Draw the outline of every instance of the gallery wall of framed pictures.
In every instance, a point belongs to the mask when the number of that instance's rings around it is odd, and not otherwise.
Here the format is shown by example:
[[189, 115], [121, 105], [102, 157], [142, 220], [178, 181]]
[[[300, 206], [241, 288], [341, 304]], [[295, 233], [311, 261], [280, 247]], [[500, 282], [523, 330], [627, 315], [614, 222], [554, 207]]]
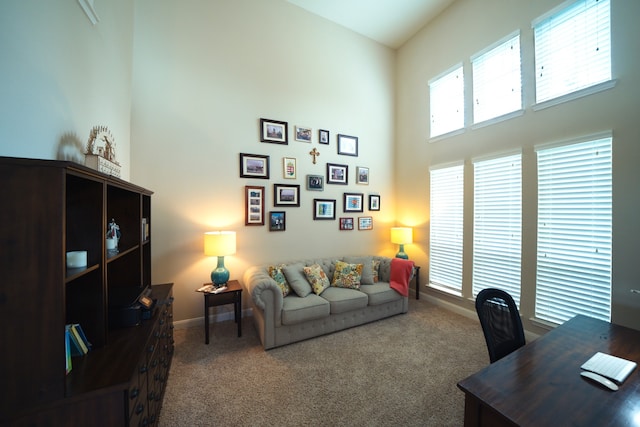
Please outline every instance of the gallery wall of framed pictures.
[[[374, 192], [366, 193], [357, 191], [355, 187], [371, 185], [370, 168], [364, 165], [353, 164], [353, 158], [359, 158], [359, 137], [320, 128], [316, 133], [312, 127], [296, 124], [291, 127], [287, 121], [264, 118], [259, 118], [259, 142], [254, 153], [239, 153], [239, 178], [254, 180], [279, 180], [282, 172], [282, 178], [286, 183], [275, 182], [271, 185], [245, 185], [245, 226], [265, 226], [265, 206], [267, 199], [272, 200], [272, 206], [279, 209], [296, 208], [290, 215], [309, 215], [313, 221], [336, 221], [337, 204], [342, 203], [342, 214], [356, 213], [360, 216], [345, 216], [337, 219], [338, 230], [373, 230], [373, 216], [365, 213], [381, 211], [381, 196]], [[294, 150], [285, 150], [280, 158], [275, 156], [276, 149], [260, 149], [260, 144], [273, 144], [284, 146], [299, 143], [312, 147], [308, 159], [299, 159], [290, 155]], [[287, 219], [285, 210], [268, 211], [267, 227], [269, 231], [285, 231]], [[323, 198], [319, 192], [325, 192], [325, 185], [344, 186], [341, 199], [335, 198]], [[299, 210], [303, 191], [313, 195], [311, 212]], [[317, 174], [319, 159], [325, 159], [323, 174]], [[330, 153], [332, 143], [331, 134], [335, 135], [335, 156]], [[271, 167], [271, 160], [277, 161], [275, 171]], [[293, 132], [292, 138], [288, 138], [290, 127]], [[344, 162], [336, 161], [346, 155]]]

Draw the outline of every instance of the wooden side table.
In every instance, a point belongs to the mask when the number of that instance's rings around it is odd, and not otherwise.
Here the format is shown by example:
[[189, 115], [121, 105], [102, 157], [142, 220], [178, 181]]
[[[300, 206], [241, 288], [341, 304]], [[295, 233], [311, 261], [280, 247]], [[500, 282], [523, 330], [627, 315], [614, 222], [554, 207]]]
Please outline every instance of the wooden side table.
[[420, 266], [414, 265], [415, 273], [414, 277], [415, 279], [415, 287], [416, 299], [419, 300], [419, 296], [420, 280], [419, 281], [420, 273]]
[[237, 334], [240, 338], [242, 334], [242, 328], [241, 324], [242, 316], [242, 288], [240, 284], [237, 280], [230, 280], [227, 284], [227, 289], [218, 293], [202, 292], [204, 296], [205, 344], [209, 344], [209, 308], [211, 307], [229, 304], [234, 304], [234, 313], [235, 321], [237, 324]]

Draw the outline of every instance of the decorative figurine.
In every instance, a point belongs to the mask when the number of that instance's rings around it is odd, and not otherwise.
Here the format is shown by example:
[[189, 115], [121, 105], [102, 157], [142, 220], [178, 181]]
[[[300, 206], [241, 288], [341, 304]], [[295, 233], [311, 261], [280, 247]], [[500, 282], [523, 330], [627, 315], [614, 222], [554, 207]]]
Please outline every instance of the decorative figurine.
[[121, 237], [120, 227], [116, 223], [113, 217], [108, 225], [107, 229], [106, 238], [106, 248], [109, 254], [113, 255], [118, 253], [118, 242]]

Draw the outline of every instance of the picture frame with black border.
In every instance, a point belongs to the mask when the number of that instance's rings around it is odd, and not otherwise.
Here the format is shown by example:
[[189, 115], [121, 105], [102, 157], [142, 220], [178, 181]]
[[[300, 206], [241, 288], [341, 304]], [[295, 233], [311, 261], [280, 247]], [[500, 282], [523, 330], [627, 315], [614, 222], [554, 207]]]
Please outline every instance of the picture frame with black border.
[[358, 137], [354, 136], [347, 135], [341, 134], [337, 134], [337, 153], [341, 155], [358, 156]]
[[243, 178], [269, 179], [270, 174], [269, 163], [270, 157], [266, 155], [261, 155], [244, 153], [240, 153], [239, 157], [240, 161], [240, 177]]
[[369, 195], [369, 210], [372, 211], [380, 211], [380, 195]]
[[313, 214], [313, 220], [335, 220], [335, 211], [336, 199], [313, 199], [313, 206], [314, 209]]
[[298, 141], [310, 143], [312, 142], [312, 129], [308, 127], [300, 126], [295, 126], [295, 139]]
[[326, 180], [327, 184], [333, 184], [348, 185], [348, 165], [341, 164], [327, 163], [326, 169]]
[[290, 207], [300, 207], [300, 185], [278, 184], [273, 184], [274, 196], [274, 206], [277, 207], [287, 206]]
[[324, 177], [321, 175], [307, 175], [306, 178], [306, 189], [310, 191], [323, 191], [324, 189]]
[[354, 218], [352, 217], [342, 217], [340, 218], [339, 219], [339, 229], [342, 230], [353, 230], [355, 229], [354, 222]]
[[357, 168], [356, 166], [356, 184], [368, 185], [369, 183], [369, 168], [367, 167], [362, 167], [358, 166]]
[[319, 129], [318, 134], [318, 140], [319, 144], [323, 144], [328, 145], [330, 142], [330, 132], [329, 130]]
[[373, 218], [370, 216], [365, 216], [363, 217], [358, 217], [358, 230], [372, 230], [373, 228]]
[[348, 212], [363, 212], [363, 201], [364, 195], [361, 193], [346, 193], [346, 191], [343, 195], [344, 199], [343, 212], [347, 213]]
[[269, 211], [269, 231], [286, 231], [286, 212], [282, 211]]
[[264, 225], [264, 204], [265, 186], [245, 186], [245, 226], [260, 226]]
[[261, 142], [288, 145], [288, 124], [287, 122], [261, 118], [260, 121], [260, 138]]

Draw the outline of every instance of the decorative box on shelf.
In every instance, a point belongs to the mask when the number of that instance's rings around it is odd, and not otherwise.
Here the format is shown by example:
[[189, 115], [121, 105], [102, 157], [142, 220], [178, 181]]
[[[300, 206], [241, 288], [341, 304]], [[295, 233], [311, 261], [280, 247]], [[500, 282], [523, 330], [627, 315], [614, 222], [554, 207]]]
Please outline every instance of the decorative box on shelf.
[[120, 178], [121, 176], [121, 169], [120, 165], [112, 162], [101, 156], [93, 154], [85, 154], [85, 165], [94, 169], [98, 171], [112, 176]]

